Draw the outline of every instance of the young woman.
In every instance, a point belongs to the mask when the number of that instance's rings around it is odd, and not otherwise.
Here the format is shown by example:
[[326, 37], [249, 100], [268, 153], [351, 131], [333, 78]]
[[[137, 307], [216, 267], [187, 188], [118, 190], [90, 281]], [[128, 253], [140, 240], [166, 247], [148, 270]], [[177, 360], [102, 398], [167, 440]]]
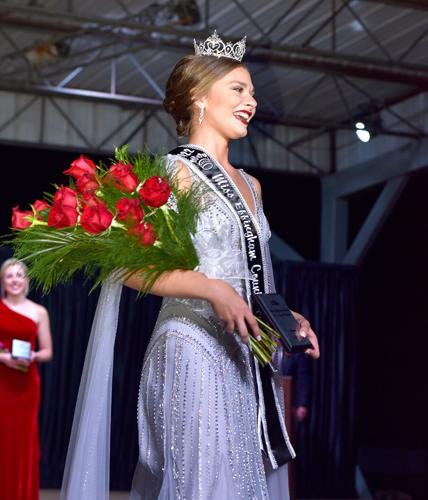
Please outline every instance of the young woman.
[[[243, 45], [226, 44], [217, 39], [205, 41], [194, 56], [187, 56], [178, 62], [168, 80], [164, 105], [176, 122], [178, 135], [188, 136], [188, 144], [173, 151], [167, 157], [169, 171], [178, 176], [182, 190], [196, 184], [204, 186], [204, 209], [200, 216], [194, 242], [200, 261], [199, 268], [193, 271], [178, 270], [161, 275], [150, 292], [165, 297], [143, 364], [139, 395], [138, 414], [140, 456], [134, 479], [132, 499], [207, 499], [214, 500], [288, 498], [287, 460], [294, 456], [283, 422], [280, 391], [276, 391], [277, 380], [255, 363], [248, 346], [248, 336], [260, 337], [258, 327], [249, 305], [250, 293], [274, 292], [274, 285], [268, 246], [270, 232], [262, 207], [260, 186], [257, 180], [230, 165], [228, 154], [229, 141], [244, 137], [257, 106], [250, 74], [238, 57]], [[301, 321], [301, 334], [309, 336], [314, 346], [309, 355], [319, 357], [317, 338], [305, 319], [296, 314]], [[144, 288], [144, 277], [136, 275], [125, 284], [136, 289]], [[114, 301], [108, 291], [102, 299], [106, 309]], [[66, 487], [68, 499], [77, 494], [82, 498], [82, 488], [77, 493]], [[79, 483], [76, 479], [67, 479], [66, 484]], [[88, 466], [81, 466], [82, 474], [87, 474]], [[83, 498], [92, 498], [88, 488]], [[100, 321], [104, 319], [104, 313], [98, 312]], [[219, 48], [214, 56], [212, 47]]]
[[[40, 396], [40, 382], [36, 364], [49, 361], [52, 356], [52, 344], [48, 314], [45, 308], [28, 299], [27, 295], [29, 286], [25, 265], [15, 259], [8, 259], [3, 264], [0, 271], [2, 297], [0, 301], [0, 406], [0, 498], [7, 500], [35, 500], [39, 498], [39, 461], [40, 457], [38, 419]], [[29, 342], [31, 346], [31, 358], [27, 359], [12, 356], [12, 343], [14, 339]]]

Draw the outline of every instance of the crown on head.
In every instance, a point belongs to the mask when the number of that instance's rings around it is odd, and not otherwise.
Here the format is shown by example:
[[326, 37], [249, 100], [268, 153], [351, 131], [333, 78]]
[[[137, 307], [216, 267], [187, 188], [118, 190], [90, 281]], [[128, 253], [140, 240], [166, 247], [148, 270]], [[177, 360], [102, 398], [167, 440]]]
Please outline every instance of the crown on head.
[[200, 55], [230, 58], [241, 62], [245, 52], [246, 44], [246, 35], [239, 41], [235, 43], [231, 42], [225, 42], [220, 38], [214, 29], [214, 33], [205, 40], [199, 43], [194, 40], [195, 55]]

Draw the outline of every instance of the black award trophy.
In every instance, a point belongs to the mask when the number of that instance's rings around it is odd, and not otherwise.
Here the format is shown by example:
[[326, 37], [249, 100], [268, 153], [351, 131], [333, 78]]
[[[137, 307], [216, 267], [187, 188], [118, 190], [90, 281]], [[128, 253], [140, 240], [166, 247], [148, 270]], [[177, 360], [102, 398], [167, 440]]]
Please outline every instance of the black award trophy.
[[254, 294], [250, 297], [252, 298], [253, 313], [279, 333], [281, 342], [288, 353], [292, 354], [302, 352], [313, 347], [312, 343], [306, 338], [299, 337], [297, 329], [299, 325], [298, 321], [294, 317], [281, 295], [277, 294]]

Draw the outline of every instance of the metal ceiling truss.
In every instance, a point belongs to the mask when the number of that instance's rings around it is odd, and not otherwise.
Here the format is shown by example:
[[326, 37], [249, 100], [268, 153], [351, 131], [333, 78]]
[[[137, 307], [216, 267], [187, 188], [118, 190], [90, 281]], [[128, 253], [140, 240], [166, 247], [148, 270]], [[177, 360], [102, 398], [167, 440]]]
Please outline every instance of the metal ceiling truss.
[[[145, 46], [169, 49], [174, 49], [188, 53], [193, 49], [193, 38], [200, 38], [208, 35], [206, 30], [187, 30], [170, 27], [149, 26], [133, 22], [81, 16], [37, 8], [17, 6], [12, 7], [0, 0], [1, 25], [5, 26], [57, 33], [69, 37], [93, 36], [115, 38], [121, 43], [136, 42]], [[269, 62], [310, 70], [399, 83], [418, 86], [428, 90], [428, 68], [424, 66], [408, 64], [361, 57], [344, 55], [320, 50], [277, 43], [265, 43], [253, 40], [247, 40], [251, 50], [246, 61], [265, 64]], [[349, 10], [348, 0], [343, 0]], [[329, 16], [330, 23], [333, 16]]]
[[428, 5], [426, 0], [363, 0], [367, 2], [382, 4], [394, 6], [402, 8], [419, 10], [423, 10], [428, 11]]
[[139, 108], [135, 110], [107, 133], [101, 140], [96, 143], [88, 139], [88, 134], [78, 125], [75, 122], [54, 97], [49, 95], [36, 95], [29, 100], [24, 104], [10, 117], [0, 124], [0, 134], [16, 121], [33, 106], [39, 101], [41, 104], [41, 112], [39, 115], [39, 123], [33, 123], [33, 125], [39, 133], [40, 142], [44, 142], [45, 130], [47, 125], [45, 122], [45, 114], [46, 104], [49, 103], [58, 113], [67, 124], [80, 139], [85, 146], [87, 152], [97, 153], [110, 151], [113, 137], [117, 137], [118, 133], [126, 127], [136, 122], [123, 143], [129, 143], [136, 135], [141, 130], [146, 126], [149, 121], [153, 119], [160, 123], [174, 141], [176, 137], [157, 114], [156, 108], [146, 110]]
[[[132, 14], [121, 0], [115, 0], [125, 14], [122, 19], [112, 19], [84, 16], [74, 13], [72, 0], [67, 1], [67, 12], [54, 11], [36, 7], [16, 5], [0, 0], [0, 18], [1, 34], [7, 39], [14, 51], [2, 59], [1, 67], [6, 67], [5, 61], [17, 56], [24, 63], [24, 68], [0, 72], [0, 90], [28, 93], [53, 98], [57, 97], [74, 98], [153, 110], [161, 109], [163, 92], [157, 82], [138, 61], [136, 54], [141, 51], [154, 48], [189, 53], [193, 48], [193, 38], [204, 38], [209, 31], [210, 17], [210, 1], [206, 0], [203, 18], [205, 28], [197, 30], [170, 26], [155, 26], [142, 23], [144, 10]], [[406, 63], [405, 59], [428, 34], [428, 29], [419, 35], [401, 54], [398, 60], [394, 60], [382, 44], [353, 8], [351, 0], [332, 0], [330, 13], [320, 17], [320, 22], [300, 46], [293, 46], [282, 43], [303, 23], [306, 16], [325, 5], [325, 1], [314, 1], [282, 36], [274, 41], [273, 32], [298, 8], [299, 0], [294, 1], [268, 29], [264, 29], [244, 6], [243, 0], [233, 0], [234, 4], [257, 29], [261, 35], [261, 40], [248, 40], [249, 48], [247, 61], [257, 64], [284, 65], [324, 74], [298, 100], [299, 105], [307, 99], [328, 75], [333, 78], [346, 111], [344, 118], [339, 120], [328, 120], [294, 115], [297, 105], [287, 112], [279, 115], [273, 112], [258, 113], [255, 120], [261, 123], [279, 124], [312, 129], [306, 135], [288, 144], [278, 141], [282, 146], [296, 156], [302, 156], [293, 149], [307, 140], [333, 130], [352, 128], [351, 120], [357, 112], [352, 113], [337, 80], [338, 76], [367, 99], [367, 104], [373, 104], [373, 98], [350, 79], [354, 77], [405, 84], [412, 87], [412, 94], [428, 89], [428, 67]], [[27, 48], [18, 47], [5, 29], [31, 30], [53, 34], [55, 40], [69, 40], [90, 36], [93, 46], [70, 53], [54, 70], [47, 68], [34, 68], [29, 62], [25, 52]], [[336, 21], [339, 14], [346, 9], [351, 13], [386, 59], [375, 59], [336, 53]], [[152, 98], [117, 94], [117, 62], [122, 57], [127, 57], [159, 98]], [[105, 92], [67, 87], [84, 68], [100, 62], [110, 62], [110, 89]], [[425, 133], [396, 113], [396, 117], [406, 126], [406, 130], [393, 130], [380, 127], [377, 133], [416, 139], [424, 137]], [[332, 51], [323, 51], [310, 47], [310, 43], [330, 25], [331, 27]], [[428, 8], [426, 2], [410, 1], [364, 0], [374, 3], [395, 5], [402, 8], [417, 9]], [[12, 78], [22, 71], [28, 74], [27, 83], [18, 83]], [[319, 168], [303, 157], [299, 158], [315, 170]], [[50, 81], [59, 75], [62, 81], [55, 85]], [[269, 134], [263, 129], [258, 127], [260, 133]], [[94, 39], [100, 39], [100, 43], [93, 45]]]
[[[418, 142], [409, 144], [396, 151], [390, 152], [380, 156], [342, 172], [323, 177], [322, 182], [321, 249], [321, 261], [358, 265], [360, 264], [391, 211], [406, 185], [409, 177], [417, 172], [428, 169], [428, 137]], [[383, 185], [382, 191], [352, 242], [348, 242], [348, 208], [349, 198], [362, 191], [376, 185]]]

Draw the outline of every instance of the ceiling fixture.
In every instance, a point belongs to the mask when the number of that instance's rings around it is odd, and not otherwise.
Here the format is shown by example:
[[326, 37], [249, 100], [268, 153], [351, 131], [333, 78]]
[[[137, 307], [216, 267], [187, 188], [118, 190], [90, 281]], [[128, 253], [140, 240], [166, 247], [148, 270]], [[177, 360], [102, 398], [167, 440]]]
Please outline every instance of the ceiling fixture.
[[379, 109], [374, 106], [369, 108], [369, 110], [359, 114], [358, 116], [354, 118], [353, 125], [355, 133], [359, 140], [365, 143], [369, 142], [382, 128], [382, 121]]
[[64, 40], [39, 42], [33, 46], [28, 48], [24, 51], [25, 56], [32, 66], [40, 66], [51, 63], [56, 62], [58, 59], [65, 58], [70, 54], [71, 46], [70, 42], [64, 38]]
[[170, 0], [163, 4], [156, 2], [150, 4], [133, 16], [135, 20], [155, 26], [176, 25], [189, 26], [198, 24], [201, 20], [201, 14], [196, 0]]
[[355, 124], [355, 132], [359, 140], [365, 143], [370, 141], [371, 137], [371, 135], [370, 130], [367, 129], [365, 123], [361, 121], [357, 121]]

